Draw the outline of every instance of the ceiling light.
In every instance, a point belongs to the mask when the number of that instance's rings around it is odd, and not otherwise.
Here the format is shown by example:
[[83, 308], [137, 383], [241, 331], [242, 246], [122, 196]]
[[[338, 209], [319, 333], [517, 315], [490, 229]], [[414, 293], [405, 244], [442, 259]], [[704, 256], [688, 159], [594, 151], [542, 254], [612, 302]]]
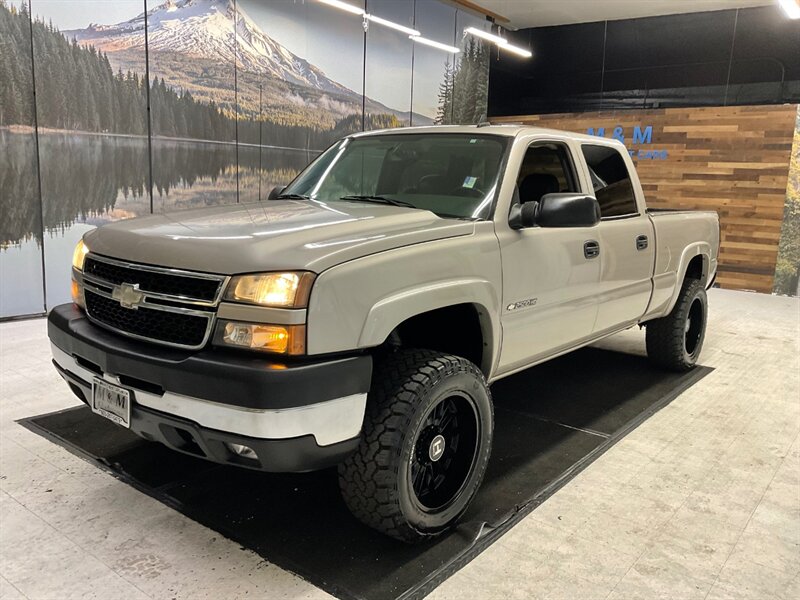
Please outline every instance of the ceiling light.
[[473, 27], [469, 27], [464, 30], [464, 34], [470, 34], [475, 36], [492, 42], [499, 45], [505, 45], [509, 43], [506, 39], [496, 35], [494, 35], [483, 30]]
[[362, 17], [367, 21], [371, 21], [376, 23], [402, 32], [408, 35], [410, 39], [435, 48], [454, 54], [460, 52], [459, 48], [424, 38], [423, 38], [418, 30], [366, 13], [363, 9], [359, 7], [340, 0], [318, 0], [319, 2]]
[[532, 57], [532, 52], [528, 50], [514, 46], [510, 44], [506, 44], [504, 45], [499, 45], [500, 49], [513, 53], [525, 58], [529, 58]]
[[365, 18], [370, 21], [391, 28], [409, 35], [410, 36], [421, 36], [420, 32], [416, 30], [393, 22], [371, 14], [366, 14]]
[[788, 17], [792, 19], [800, 19], [800, 5], [797, 0], [779, 0], [780, 5]]
[[504, 38], [473, 27], [469, 27], [464, 30], [465, 35], [468, 34], [481, 38], [494, 43], [500, 48], [529, 59], [532, 55], [531, 51], [512, 45]]
[[414, 36], [412, 35], [408, 37], [414, 41], [425, 45], [436, 48], [453, 54], [460, 53], [460, 49], [456, 47], [448, 45], [438, 42], [419, 36]]
[[356, 15], [364, 15], [365, 11], [361, 8], [347, 3], [340, 0], [317, 0], [320, 2]]

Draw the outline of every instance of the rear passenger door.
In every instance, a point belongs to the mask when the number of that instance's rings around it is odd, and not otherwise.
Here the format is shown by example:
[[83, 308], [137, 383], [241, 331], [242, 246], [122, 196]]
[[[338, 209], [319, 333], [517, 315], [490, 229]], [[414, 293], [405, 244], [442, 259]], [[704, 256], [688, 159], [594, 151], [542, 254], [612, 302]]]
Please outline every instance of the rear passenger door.
[[601, 222], [598, 228], [600, 259], [599, 305], [594, 331], [597, 334], [620, 328], [636, 322], [645, 313], [652, 291], [652, 278], [655, 256], [655, 244], [653, 226], [649, 218], [638, 205], [628, 163], [616, 147], [605, 145], [582, 144], [581, 148], [589, 171], [590, 180], [601, 209]]

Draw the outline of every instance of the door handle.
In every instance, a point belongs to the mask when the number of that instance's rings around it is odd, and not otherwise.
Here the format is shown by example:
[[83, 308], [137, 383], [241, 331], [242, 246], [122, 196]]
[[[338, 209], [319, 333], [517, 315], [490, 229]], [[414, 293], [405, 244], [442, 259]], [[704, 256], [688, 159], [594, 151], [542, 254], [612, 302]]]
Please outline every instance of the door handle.
[[640, 251], [645, 250], [648, 246], [648, 235], [639, 235], [636, 239], [636, 249]]
[[590, 259], [595, 258], [600, 255], [600, 246], [598, 242], [593, 240], [589, 240], [584, 243], [584, 255], [586, 259]]

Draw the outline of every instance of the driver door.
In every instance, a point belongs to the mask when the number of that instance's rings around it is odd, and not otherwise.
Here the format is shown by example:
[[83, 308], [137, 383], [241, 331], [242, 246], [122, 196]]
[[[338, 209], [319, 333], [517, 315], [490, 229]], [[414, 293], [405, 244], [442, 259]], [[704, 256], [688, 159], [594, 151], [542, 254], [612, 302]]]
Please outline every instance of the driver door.
[[[503, 287], [503, 307], [501, 319], [503, 338], [498, 374], [511, 372], [545, 359], [591, 338], [598, 309], [597, 290], [600, 278], [600, 258], [587, 251], [598, 239], [597, 227], [575, 227], [545, 228], [537, 226], [515, 230], [504, 224], [497, 227], [502, 257]], [[573, 150], [566, 141], [538, 141], [530, 144], [520, 167], [515, 195], [520, 202], [538, 201], [543, 194], [561, 192], [581, 192], [581, 186], [575, 166]]]

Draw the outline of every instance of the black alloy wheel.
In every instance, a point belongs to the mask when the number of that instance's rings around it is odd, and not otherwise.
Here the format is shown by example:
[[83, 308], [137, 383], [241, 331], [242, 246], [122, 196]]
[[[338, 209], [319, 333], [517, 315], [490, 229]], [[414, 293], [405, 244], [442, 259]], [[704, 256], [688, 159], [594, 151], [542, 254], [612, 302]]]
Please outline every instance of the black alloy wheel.
[[698, 349], [705, 327], [705, 313], [703, 304], [699, 298], [695, 298], [692, 303], [689, 310], [685, 325], [684, 346], [686, 353], [690, 356], [694, 356]]
[[360, 445], [354, 453], [339, 465], [339, 481], [342, 495], [350, 511], [365, 524], [387, 535], [406, 542], [417, 542], [439, 535], [450, 528], [466, 510], [480, 485], [490, 456], [493, 430], [493, 410], [488, 383], [479, 368], [465, 358], [427, 350], [399, 350], [376, 360]]
[[648, 356], [651, 362], [660, 367], [679, 372], [687, 371], [695, 366], [701, 353], [706, 329], [708, 304], [706, 291], [701, 281], [694, 279], [687, 279], [681, 289], [675, 305], [669, 315], [646, 323], [646, 344]]
[[463, 395], [454, 395], [444, 399], [430, 409], [416, 442], [409, 476], [416, 501], [422, 511], [431, 512], [440, 511], [451, 503], [461, 493], [475, 464], [475, 457], [478, 447], [479, 432], [478, 415], [472, 403]]

